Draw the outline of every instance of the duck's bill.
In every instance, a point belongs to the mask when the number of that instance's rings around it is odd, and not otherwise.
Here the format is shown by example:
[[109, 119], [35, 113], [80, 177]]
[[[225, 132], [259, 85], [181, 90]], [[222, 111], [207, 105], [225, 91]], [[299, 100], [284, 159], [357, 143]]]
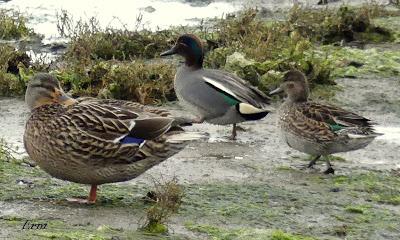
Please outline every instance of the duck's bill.
[[279, 87], [269, 93], [269, 95], [275, 95], [283, 92], [283, 89]]
[[68, 96], [64, 93], [61, 93], [63, 94], [58, 97], [58, 102], [63, 105], [68, 106], [73, 104], [76, 103], [76, 100]]
[[177, 53], [176, 51], [177, 47], [175, 46], [169, 50], [164, 52], [159, 55], [162, 56], [167, 56], [172, 55]]

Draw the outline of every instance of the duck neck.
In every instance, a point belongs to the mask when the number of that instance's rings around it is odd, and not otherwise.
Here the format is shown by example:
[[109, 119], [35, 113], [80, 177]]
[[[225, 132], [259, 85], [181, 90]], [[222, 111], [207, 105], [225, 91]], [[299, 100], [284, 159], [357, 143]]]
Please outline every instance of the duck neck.
[[309, 91], [308, 85], [298, 85], [300, 84], [296, 85], [294, 89], [291, 90], [288, 94], [288, 101], [294, 103], [301, 103], [306, 102], [308, 101]]
[[288, 97], [287, 100], [288, 102], [293, 103], [301, 103], [306, 102], [308, 101], [308, 97], [305, 95], [303, 96], [296, 96], [295, 98], [293, 97]]
[[203, 52], [200, 48], [199, 52], [192, 52], [186, 55], [185, 58], [185, 65], [190, 68], [194, 70], [201, 69], [203, 66], [203, 61], [204, 57]]

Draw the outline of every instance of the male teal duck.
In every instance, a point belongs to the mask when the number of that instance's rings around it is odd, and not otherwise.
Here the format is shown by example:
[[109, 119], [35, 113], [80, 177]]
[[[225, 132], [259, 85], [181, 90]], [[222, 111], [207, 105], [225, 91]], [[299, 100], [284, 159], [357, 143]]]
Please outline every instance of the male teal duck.
[[177, 125], [177, 121], [169, 115], [168, 111], [155, 109], [136, 103], [117, 100], [103, 100], [90, 98], [74, 99], [67, 96], [61, 88], [59, 82], [52, 76], [44, 73], [35, 75], [28, 84], [25, 99], [27, 104], [31, 111], [31, 115], [27, 121], [24, 136], [24, 144], [28, 154], [41, 168], [52, 176], [61, 179], [83, 184], [91, 184], [91, 189], [88, 200], [75, 200], [79, 202], [94, 203], [96, 198], [97, 185], [130, 180], [138, 176], [150, 168], [169, 158], [183, 148], [188, 142], [205, 137], [200, 133], [185, 132]]
[[233, 124], [232, 139], [236, 139], [236, 124], [241, 122], [260, 119], [266, 116], [269, 112], [268, 108], [270, 100], [268, 96], [247, 82], [233, 74], [224, 71], [211, 69], [203, 69], [204, 50], [201, 41], [195, 36], [191, 34], [185, 34], [179, 37], [175, 45], [169, 50], [160, 55], [163, 56], [177, 54], [185, 58], [185, 64], [178, 68], [175, 78], [174, 87], [178, 100], [199, 118], [193, 121], [199, 123], [205, 121], [214, 124], [224, 125]]
[[[280, 87], [270, 93], [271, 95], [284, 91], [287, 95], [286, 101], [281, 106], [279, 112], [279, 123], [284, 140], [291, 147], [299, 151], [316, 156], [308, 165], [309, 168], [313, 167], [317, 160], [322, 156], [340, 152], [345, 152], [360, 149], [366, 147], [376, 137], [380, 135], [374, 131], [370, 120], [354, 113], [334, 106], [325, 105], [308, 101], [309, 90], [308, 83], [304, 74], [297, 70], [291, 70], [284, 75], [283, 82]], [[326, 174], [334, 173], [334, 170], [327, 159], [327, 165]]]

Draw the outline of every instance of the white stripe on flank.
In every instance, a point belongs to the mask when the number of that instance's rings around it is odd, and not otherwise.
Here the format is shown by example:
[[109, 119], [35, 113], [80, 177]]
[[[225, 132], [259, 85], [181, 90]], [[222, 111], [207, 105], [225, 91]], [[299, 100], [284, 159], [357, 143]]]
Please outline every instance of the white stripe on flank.
[[267, 112], [267, 110], [254, 107], [255, 106], [245, 103], [240, 103], [239, 106], [239, 112], [242, 114], [254, 114], [263, 112]]
[[349, 138], [356, 139], [371, 138], [373, 138], [377, 136], [375, 135], [369, 135], [353, 134], [349, 133], [348, 136]]
[[239, 99], [236, 94], [232, 92], [232, 91], [225, 87], [220, 83], [219, 83], [216, 81], [207, 77], [203, 77], [204, 80], [208, 83], [232, 96], [236, 98], [237, 99]]

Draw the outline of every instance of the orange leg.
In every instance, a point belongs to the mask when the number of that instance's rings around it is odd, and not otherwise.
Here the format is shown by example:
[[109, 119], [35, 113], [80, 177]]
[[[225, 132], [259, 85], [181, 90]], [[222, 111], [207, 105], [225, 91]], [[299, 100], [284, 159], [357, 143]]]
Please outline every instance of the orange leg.
[[72, 203], [87, 204], [94, 204], [96, 202], [97, 190], [97, 185], [91, 185], [91, 187], [89, 195], [87, 199], [69, 198], [67, 198], [67, 201]]
[[93, 185], [95, 184], [91, 185], [90, 194], [89, 193], [88, 203], [94, 203], [96, 202], [97, 190], [97, 185]]

